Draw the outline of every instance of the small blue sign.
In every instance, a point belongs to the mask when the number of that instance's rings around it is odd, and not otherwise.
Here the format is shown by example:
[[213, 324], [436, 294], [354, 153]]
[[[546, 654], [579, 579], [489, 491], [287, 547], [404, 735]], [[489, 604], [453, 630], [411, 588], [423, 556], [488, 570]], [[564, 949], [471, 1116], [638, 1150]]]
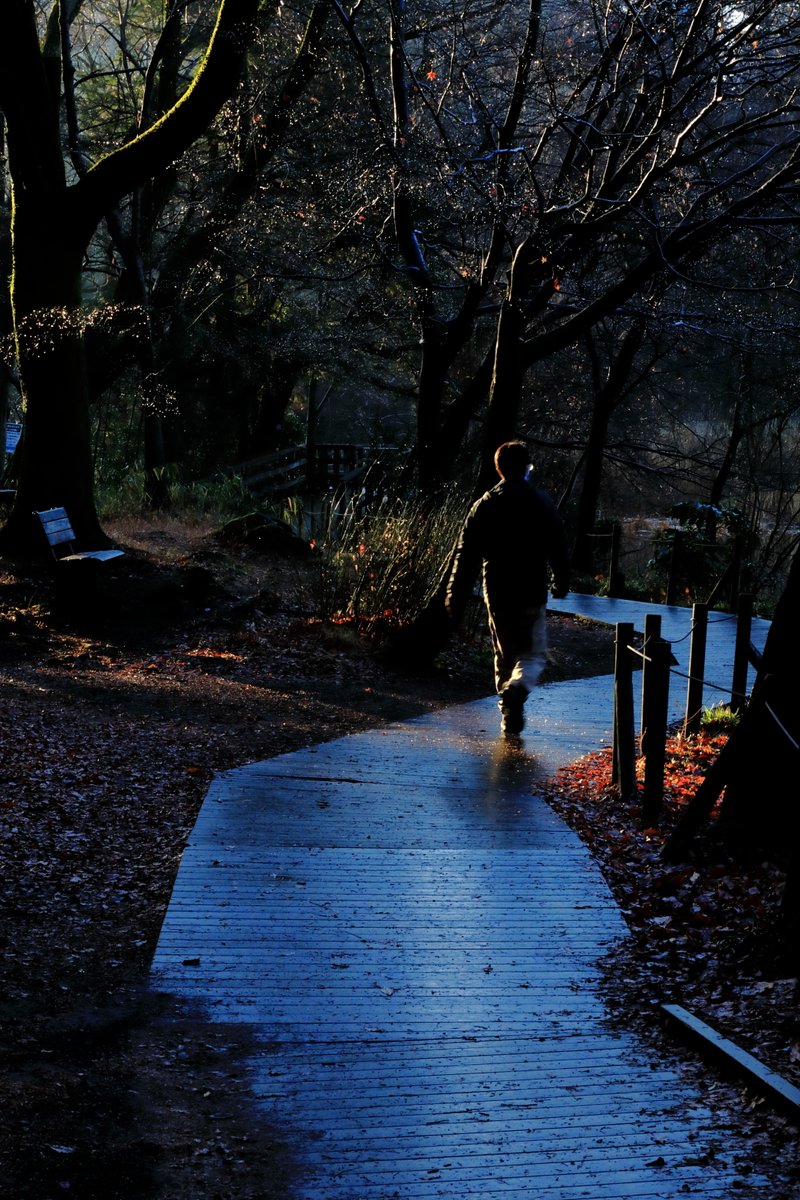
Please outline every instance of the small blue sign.
[[6, 454], [13, 454], [21, 437], [22, 429], [22, 425], [15, 423], [6, 423], [6, 435], [5, 446]]

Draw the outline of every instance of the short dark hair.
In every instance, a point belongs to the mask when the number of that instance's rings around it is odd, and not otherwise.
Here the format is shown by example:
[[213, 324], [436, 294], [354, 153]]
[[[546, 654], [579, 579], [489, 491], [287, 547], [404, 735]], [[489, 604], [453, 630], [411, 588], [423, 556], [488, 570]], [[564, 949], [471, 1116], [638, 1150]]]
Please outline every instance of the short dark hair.
[[517, 440], [502, 443], [495, 452], [494, 461], [497, 472], [503, 479], [512, 478], [524, 479], [529, 465], [529, 451], [527, 446], [524, 442]]

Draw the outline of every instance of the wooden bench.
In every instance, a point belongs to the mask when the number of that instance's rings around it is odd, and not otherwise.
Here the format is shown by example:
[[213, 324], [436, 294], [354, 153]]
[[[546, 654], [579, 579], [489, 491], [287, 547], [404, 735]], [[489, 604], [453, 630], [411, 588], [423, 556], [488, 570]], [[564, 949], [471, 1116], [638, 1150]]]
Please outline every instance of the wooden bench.
[[33, 513], [40, 522], [55, 560], [61, 564], [80, 562], [89, 562], [104, 563], [124, 555], [124, 550], [113, 549], [74, 551], [75, 534], [65, 508], [53, 508], [48, 510]]

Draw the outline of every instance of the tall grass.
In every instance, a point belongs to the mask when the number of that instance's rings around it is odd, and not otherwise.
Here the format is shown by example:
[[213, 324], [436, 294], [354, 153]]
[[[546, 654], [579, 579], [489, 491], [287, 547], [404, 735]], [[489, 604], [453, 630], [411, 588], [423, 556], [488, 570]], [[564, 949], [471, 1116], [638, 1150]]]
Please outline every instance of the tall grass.
[[[220, 478], [219, 480], [187, 481], [178, 467], [167, 466], [156, 472], [157, 479], [165, 481], [168, 495], [168, 511], [172, 516], [192, 519], [210, 516], [221, 522], [251, 512], [257, 502], [239, 477]], [[97, 506], [101, 519], [113, 519], [152, 511], [148, 498], [145, 471], [131, 470], [110, 482], [97, 486]]]
[[[218, 524], [254, 511], [280, 517], [294, 532], [313, 546], [311, 600], [318, 617], [330, 621], [352, 621], [363, 632], [389, 631], [413, 621], [435, 593], [451, 555], [468, 505], [462, 489], [452, 488], [435, 497], [385, 492], [368, 503], [363, 492], [349, 498], [339, 492], [319, 499], [292, 497], [279, 504], [260, 501], [236, 478], [210, 482], [186, 482], [168, 467], [169, 517], [191, 521], [209, 518]], [[144, 473], [133, 471], [98, 490], [98, 508], [103, 519], [116, 519], [149, 513]]]
[[726, 702], [721, 702], [717, 705], [704, 707], [700, 717], [701, 727], [706, 728], [714, 727], [729, 730], [740, 723], [741, 713], [731, 708], [730, 704]]
[[[439, 585], [454, 546], [467, 508], [462, 493], [452, 489], [432, 503], [429, 497], [385, 496], [372, 505], [365, 505], [359, 497], [338, 505], [333, 499], [318, 516], [317, 530], [311, 536], [318, 562], [317, 602], [321, 615], [332, 620], [351, 620], [367, 633], [399, 627], [414, 619], [427, 605]], [[296, 524], [298, 511], [286, 514]]]

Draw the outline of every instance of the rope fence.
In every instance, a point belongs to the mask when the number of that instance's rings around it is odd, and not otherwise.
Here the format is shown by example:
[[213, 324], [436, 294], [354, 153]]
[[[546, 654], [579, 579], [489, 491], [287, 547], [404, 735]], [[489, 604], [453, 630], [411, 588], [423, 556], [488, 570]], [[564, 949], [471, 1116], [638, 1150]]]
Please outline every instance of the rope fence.
[[[643, 820], [650, 825], [657, 820], [663, 808], [666, 746], [669, 723], [669, 702], [670, 680], [674, 676], [687, 682], [687, 694], [683, 730], [687, 735], [700, 729], [704, 690], [709, 689], [730, 695], [730, 707], [735, 713], [747, 700], [747, 675], [749, 666], [760, 667], [761, 655], [751, 642], [752, 620], [752, 596], [741, 596], [738, 614], [708, 621], [707, 605], [697, 605], [693, 608], [688, 672], [679, 669], [672, 650], [673, 644], [661, 638], [661, 615], [649, 613], [645, 619], [644, 636], [641, 648], [633, 644], [633, 623], [618, 623], [616, 628], [614, 691], [613, 762], [612, 780], [625, 798], [635, 798], [639, 793], [637, 778], [637, 758], [644, 758], [644, 777], [641, 798]], [[705, 677], [705, 657], [709, 623], [737, 622], [731, 685], [727, 687]], [[637, 754], [633, 689], [633, 671], [636, 660], [642, 663], [641, 719]], [[792, 748], [797, 751], [800, 747], [775, 710], [774, 701], [762, 706]]]
[[774, 710], [771, 704], [765, 701], [764, 706], [765, 710], [775, 723], [779, 730], [795, 751], [800, 751], [800, 743], [792, 736]]

